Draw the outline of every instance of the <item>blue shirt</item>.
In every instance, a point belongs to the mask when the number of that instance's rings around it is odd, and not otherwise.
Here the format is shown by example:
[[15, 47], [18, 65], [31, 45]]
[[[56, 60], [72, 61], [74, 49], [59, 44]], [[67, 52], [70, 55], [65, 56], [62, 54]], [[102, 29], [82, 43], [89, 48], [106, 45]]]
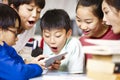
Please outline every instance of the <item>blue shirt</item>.
[[25, 64], [23, 60], [17, 53], [13, 47], [9, 46], [4, 42], [4, 45], [0, 45], [0, 80], [27, 80], [34, 77], [39, 76], [41, 75], [43, 70], [42, 69], [39, 65], [35, 64]]

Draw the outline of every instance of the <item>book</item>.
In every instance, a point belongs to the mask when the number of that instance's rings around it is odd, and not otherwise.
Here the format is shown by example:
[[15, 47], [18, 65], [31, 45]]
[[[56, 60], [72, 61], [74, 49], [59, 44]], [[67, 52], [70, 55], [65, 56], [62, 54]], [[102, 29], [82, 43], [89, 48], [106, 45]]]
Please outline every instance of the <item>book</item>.
[[86, 39], [85, 41], [93, 44], [100, 45], [101, 45], [114, 46], [115, 45], [116, 46], [120, 46], [120, 40], [108, 40], [96, 39]]
[[106, 74], [105, 78], [106, 77], [109, 76], [108, 77], [108, 79], [107, 78], [106, 79], [102, 79], [102, 78], [98, 80], [100, 80], [109, 80], [110, 77], [112, 78], [110, 80], [116, 80], [118, 79], [112, 79], [113, 75], [116, 74], [120, 74], [120, 43], [119, 45], [120, 41], [114, 40], [105, 40], [91, 39], [87, 39], [87, 41], [93, 43], [91, 44], [95, 44], [96, 45], [88, 46], [84, 46], [83, 49], [85, 53], [89, 53], [92, 54], [92, 59], [88, 59], [87, 62], [86, 68], [87, 72], [87, 74], [90, 72], [92, 76], [92, 71], [93, 73], [95, 72], [101, 75]]
[[86, 41], [90, 43], [94, 44], [96, 45], [90, 46], [84, 46], [85, 50], [83, 51], [87, 52], [100, 53], [113, 54], [120, 54], [120, 40], [107, 40], [93, 39], [86, 39]]
[[114, 72], [115, 64], [110, 62], [98, 60], [90, 59], [88, 59], [86, 67], [87, 71], [89, 70], [103, 73], [113, 74]]
[[88, 59], [87, 64], [87, 68], [86, 66], [87, 70], [87, 77], [90, 78], [94, 80], [120, 80], [120, 72], [118, 73], [116, 72], [115, 74], [115, 69], [116, 65], [114, 63], [106, 61], [96, 60], [92, 59]]
[[87, 73], [87, 77], [92, 79], [95, 80], [120, 80], [120, 74], [108, 74], [95, 71], [88, 70]]
[[86, 67], [87, 72], [89, 70], [103, 73], [110, 74], [115, 74], [113, 73], [117, 74], [120, 74], [120, 63], [115, 63], [102, 60], [90, 59], [88, 59]]

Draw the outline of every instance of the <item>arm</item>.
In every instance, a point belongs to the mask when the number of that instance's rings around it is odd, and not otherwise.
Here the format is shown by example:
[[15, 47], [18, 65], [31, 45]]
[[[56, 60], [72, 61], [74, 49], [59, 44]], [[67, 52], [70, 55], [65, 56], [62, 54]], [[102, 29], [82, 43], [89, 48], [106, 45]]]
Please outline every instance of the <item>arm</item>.
[[1, 54], [0, 57], [0, 65], [3, 65], [1, 66], [0, 67], [0, 72], [1, 70], [0, 77], [0, 78], [8, 80], [13, 80], [14, 77], [14, 80], [26, 80], [30, 78], [38, 76], [42, 74], [42, 69], [39, 65], [35, 64], [25, 64], [21, 57], [20, 57], [12, 47], [6, 47], [4, 48], [5, 47], [1, 48], [0, 53]]
[[[83, 73], [84, 68], [83, 70], [84, 64], [84, 55], [81, 43], [80, 42], [78, 39], [73, 38], [71, 41], [70, 43], [69, 41], [68, 47], [69, 45], [68, 49], [69, 53], [69, 57], [68, 70], [70, 73]], [[72, 45], [72, 46], [71, 47], [71, 45]]]

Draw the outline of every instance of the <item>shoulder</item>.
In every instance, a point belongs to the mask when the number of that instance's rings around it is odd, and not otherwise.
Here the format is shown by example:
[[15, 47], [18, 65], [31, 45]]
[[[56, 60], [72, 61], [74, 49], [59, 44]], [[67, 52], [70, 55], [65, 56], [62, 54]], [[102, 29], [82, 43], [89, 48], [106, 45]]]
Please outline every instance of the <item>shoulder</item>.
[[72, 43], [76, 44], [79, 43], [80, 44], [79, 38], [75, 37], [71, 37], [70, 41], [68, 42], [72, 44]]
[[3, 46], [2, 47], [7, 50], [10, 51], [15, 51], [15, 49], [13, 47], [8, 45], [8, 44], [4, 42]]
[[69, 48], [73, 48], [73, 49], [77, 47], [81, 47], [82, 46], [81, 43], [78, 38], [74, 37], [71, 37], [71, 38], [68, 43], [67, 46]]
[[107, 32], [103, 35], [102, 39], [109, 39], [107, 40], [111, 39], [109, 40], [113, 39], [111, 40], [116, 40], [120, 39], [120, 34], [114, 34], [113, 30], [111, 30], [111, 26], [109, 26], [109, 28]]

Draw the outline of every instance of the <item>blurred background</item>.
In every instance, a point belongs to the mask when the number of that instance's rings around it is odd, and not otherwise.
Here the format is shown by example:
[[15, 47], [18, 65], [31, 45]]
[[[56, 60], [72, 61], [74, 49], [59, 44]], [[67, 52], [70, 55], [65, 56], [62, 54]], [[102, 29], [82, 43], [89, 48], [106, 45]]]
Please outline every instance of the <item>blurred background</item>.
[[[81, 31], [76, 24], [75, 19], [76, 13], [75, 13], [77, 2], [79, 0], [46, 0], [46, 4], [43, 10], [42, 11], [40, 18], [48, 9], [64, 9], [69, 15], [71, 19], [71, 23], [73, 28], [73, 34], [72, 35], [76, 37], [77, 37], [81, 36], [82, 32]], [[40, 36], [41, 32], [40, 34], [41, 29], [40, 31], [40, 25], [39, 27], [40, 23], [39, 25], [40, 20], [39, 20], [36, 25], [35, 28], [36, 26], [36, 30], [35, 34], [36, 36]], [[0, 0], [1, 3], [3, 1], [1, 0]]]

